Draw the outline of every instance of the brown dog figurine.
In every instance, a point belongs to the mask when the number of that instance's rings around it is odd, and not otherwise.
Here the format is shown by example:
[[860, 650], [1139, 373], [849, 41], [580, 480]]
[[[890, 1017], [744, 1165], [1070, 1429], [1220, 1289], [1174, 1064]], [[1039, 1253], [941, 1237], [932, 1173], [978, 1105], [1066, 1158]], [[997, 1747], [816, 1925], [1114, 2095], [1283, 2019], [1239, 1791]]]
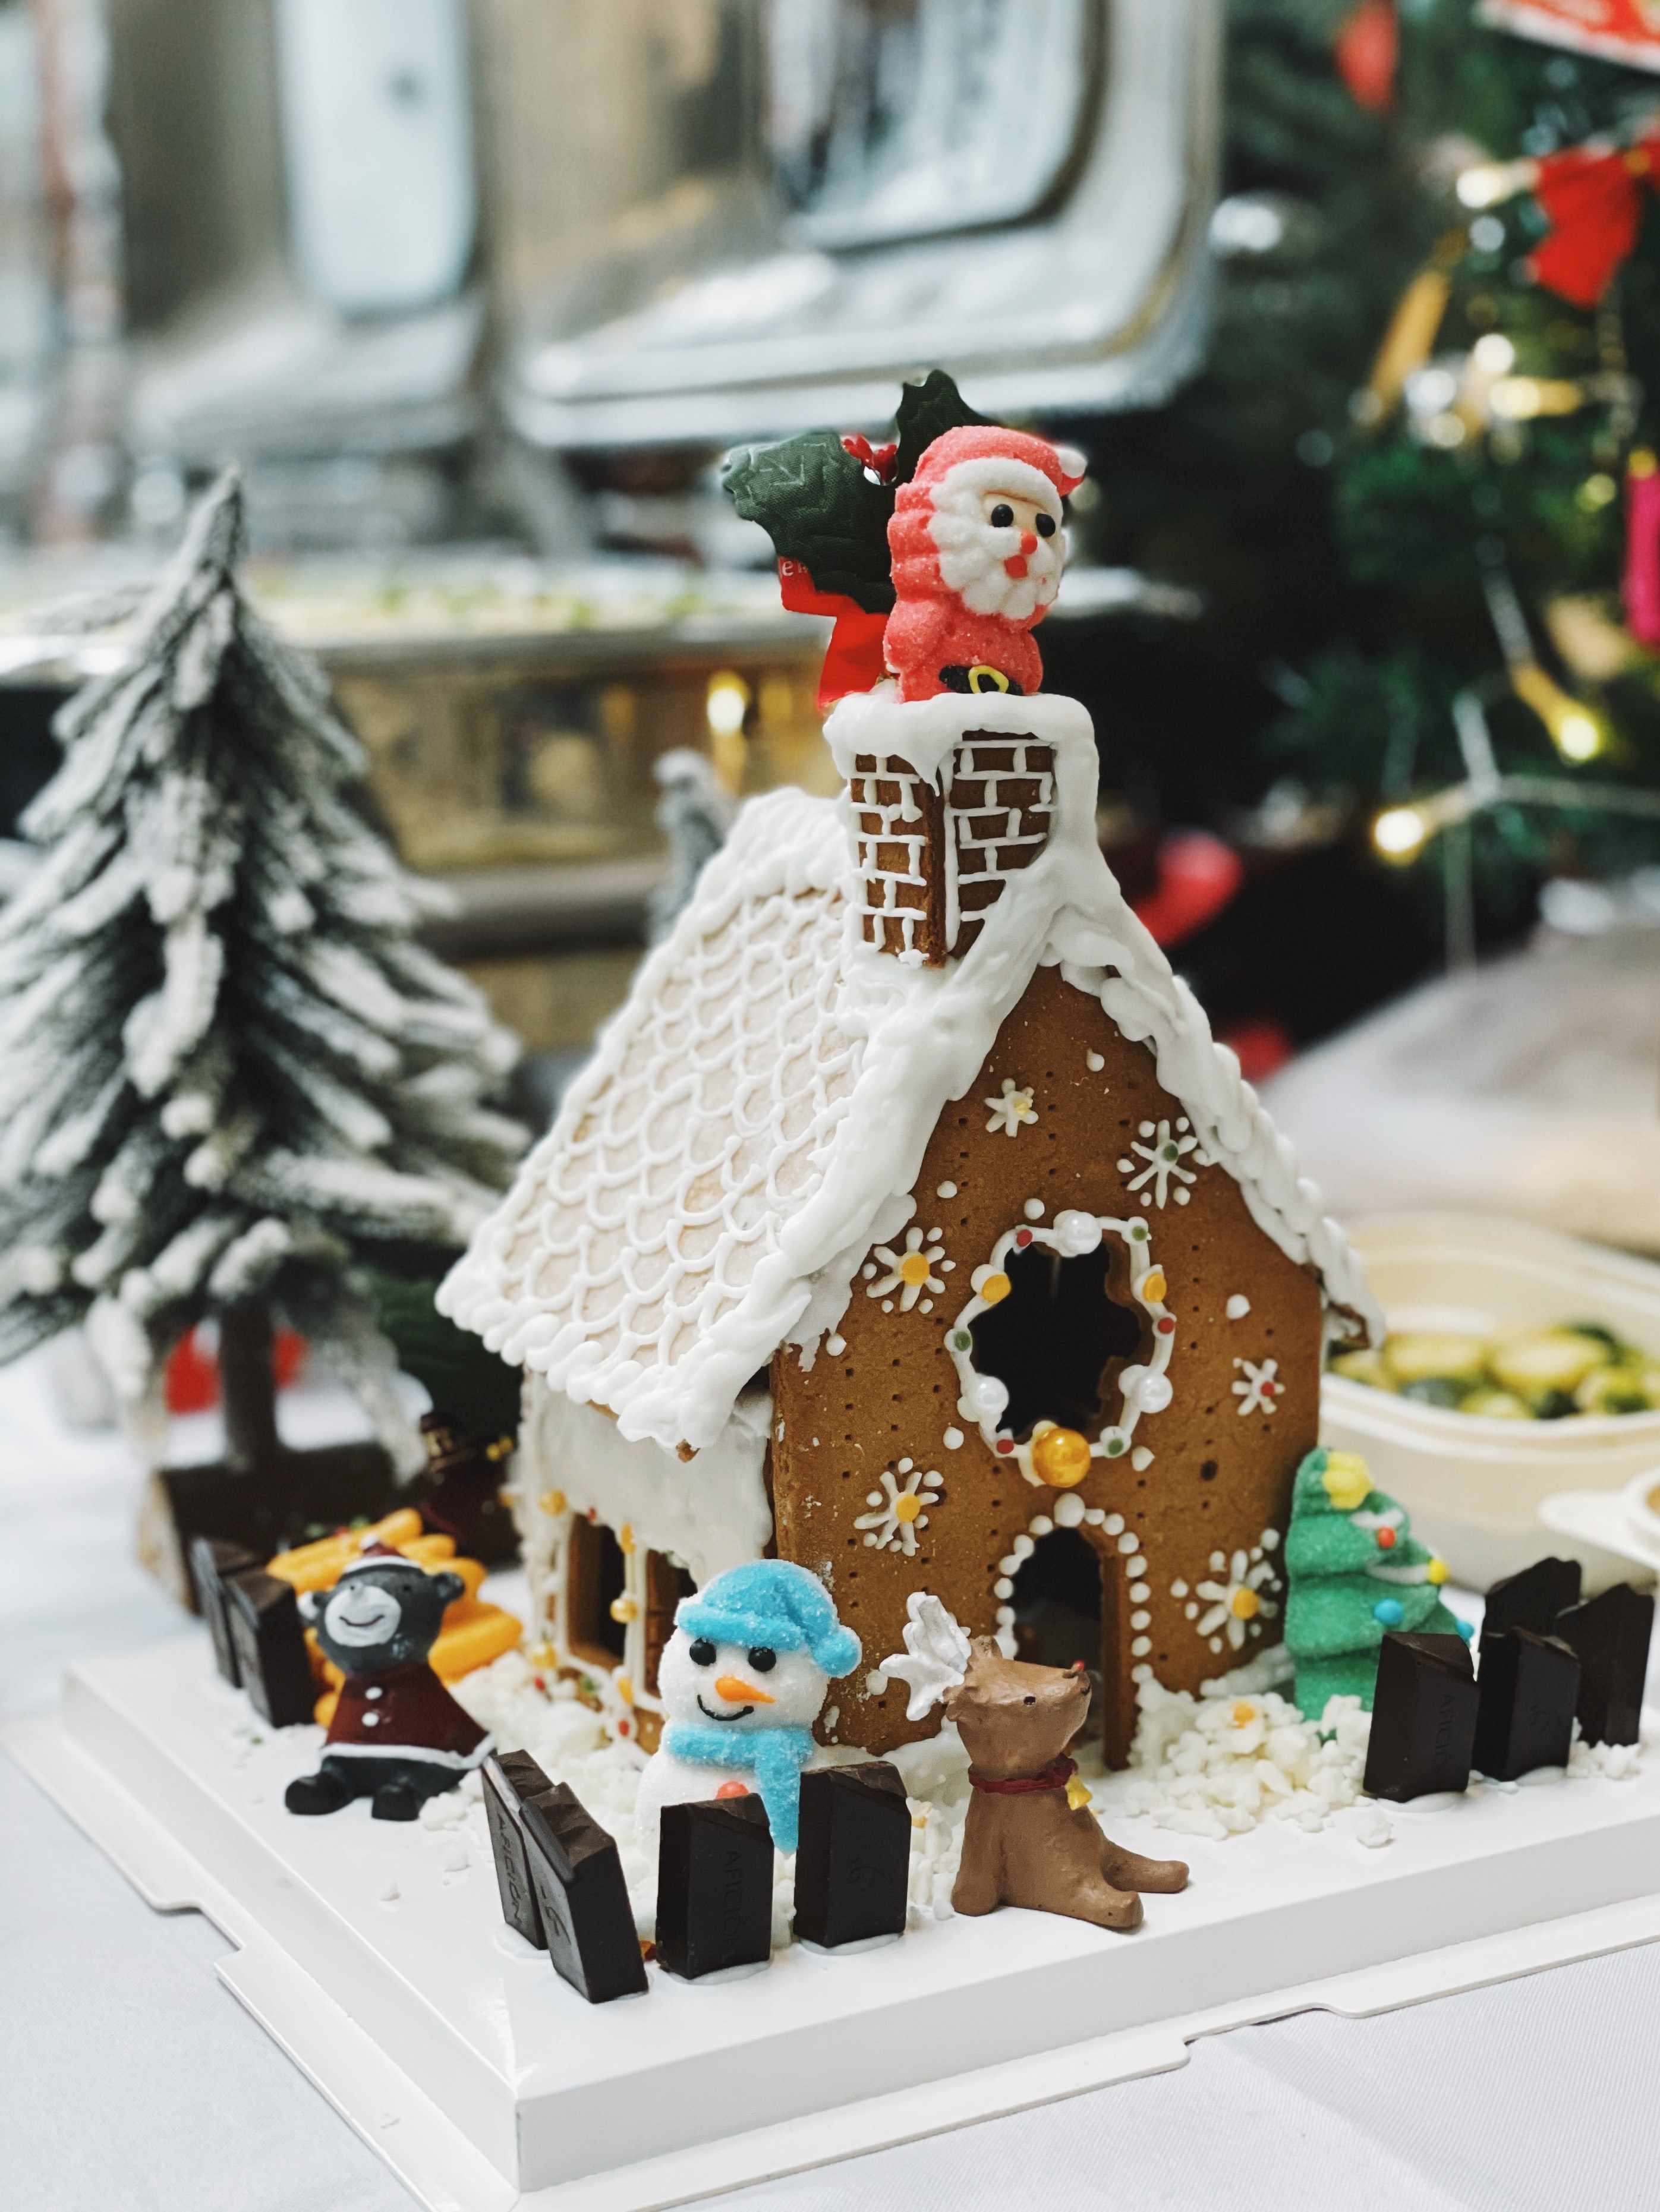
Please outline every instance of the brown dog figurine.
[[991, 1638], [970, 1642], [947, 1612], [927, 1593], [911, 1597], [905, 1654], [884, 1662], [884, 1670], [910, 1683], [909, 1716], [918, 1719], [940, 1696], [970, 1756], [972, 1791], [952, 1904], [960, 1915], [982, 1916], [1006, 1904], [1082, 1919], [1103, 1927], [1128, 1931], [1143, 1919], [1140, 1892], [1174, 1893], [1187, 1886], [1189, 1869], [1182, 1862], [1151, 1860], [1114, 1844], [1103, 1832], [1080, 1787], [1069, 1790], [1077, 1765], [1066, 1752], [1086, 1719], [1091, 1692], [1083, 1664], [1060, 1670], [1005, 1658]]

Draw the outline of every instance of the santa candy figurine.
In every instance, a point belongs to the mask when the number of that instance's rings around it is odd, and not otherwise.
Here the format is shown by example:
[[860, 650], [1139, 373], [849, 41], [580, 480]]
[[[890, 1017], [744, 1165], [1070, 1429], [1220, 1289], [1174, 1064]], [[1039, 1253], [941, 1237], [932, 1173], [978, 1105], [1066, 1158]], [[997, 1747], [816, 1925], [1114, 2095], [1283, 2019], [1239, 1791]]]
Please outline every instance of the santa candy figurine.
[[1083, 475], [1082, 459], [1021, 432], [986, 425], [952, 428], [928, 445], [912, 479], [899, 489], [888, 532], [896, 603], [884, 635], [885, 664], [898, 678], [901, 701], [925, 700], [946, 690], [1034, 692], [1042, 685], [1042, 659], [1031, 630], [1043, 619], [1057, 594], [1067, 554], [1061, 503]]
[[678, 1606], [675, 1628], [659, 1661], [659, 1692], [667, 1718], [661, 1742], [642, 1777], [636, 1804], [635, 1841], [642, 1852], [655, 1862], [662, 1806], [756, 1791], [765, 1808], [775, 1845], [787, 1855], [797, 1848], [800, 1772], [815, 1753], [812, 1729], [832, 1680], [847, 1674], [860, 1662], [860, 1640], [838, 1620], [824, 1586], [806, 1568], [771, 1559], [730, 1569]]
[[331, 1814], [356, 1797], [370, 1796], [375, 1819], [413, 1821], [425, 1800], [456, 1786], [466, 1771], [481, 1765], [494, 1741], [459, 1705], [427, 1662], [449, 1605], [465, 1593], [461, 1577], [449, 1571], [429, 1574], [419, 1563], [377, 1541], [346, 1567], [332, 1590], [302, 1594], [300, 1611], [314, 1626], [322, 1652], [344, 1675], [319, 1771], [291, 1782], [284, 1796], [287, 1809], [295, 1814]]

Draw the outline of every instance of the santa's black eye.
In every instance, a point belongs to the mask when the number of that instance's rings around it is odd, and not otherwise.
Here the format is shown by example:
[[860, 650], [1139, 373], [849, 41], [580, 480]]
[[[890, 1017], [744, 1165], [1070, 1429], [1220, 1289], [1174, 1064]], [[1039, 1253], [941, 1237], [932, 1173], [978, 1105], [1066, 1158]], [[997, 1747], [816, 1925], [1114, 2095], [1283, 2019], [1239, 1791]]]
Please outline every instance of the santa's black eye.
[[1048, 538], [1054, 535], [1057, 526], [1054, 519], [1047, 514], [1040, 512], [1035, 517], [1034, 527], [1039, 536]]
[[707, 1667], [714, 1662], [716, 1656], [716, 1645], [708, 1638], [700, 1638], [693, 1641], [690, 1647], [690, 1655], [694, 1663], [701, 1667]]
[[776, 1665], [776, 1652], [769, 1647], [756, 1647], [750, 1650], [747, 1656], [750, 1666], [754, 1670], [763, 1674], [772, 1670]]
[[1012, 508], [1007, 503], [1000, 503], [991, 510], [989, 520], [992, 526], [1000, 528], [1010, 526], [1014, 520]]

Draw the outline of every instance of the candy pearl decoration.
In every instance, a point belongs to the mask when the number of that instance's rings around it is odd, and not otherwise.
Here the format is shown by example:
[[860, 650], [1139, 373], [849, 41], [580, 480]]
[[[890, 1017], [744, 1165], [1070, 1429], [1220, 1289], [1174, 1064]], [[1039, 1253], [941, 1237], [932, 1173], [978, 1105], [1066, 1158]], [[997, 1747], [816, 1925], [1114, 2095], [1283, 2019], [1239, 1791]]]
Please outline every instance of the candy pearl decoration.
[[1089, 1441], [1077, 1431], [1057, 1427], [1047, 1431], [1032, 1446], [1032, 1459], [1034, 1469], [1046, 1485], [1063, 1491], [1074, 1488], [1089, 1474], [1091, 1456]]
[[1136, 1395], [1142, 1408], [1149, 1413], [1155, 1413], [1166, 1408], [1172, 1402], [1173, 1389], [1167, 1376], [1163, 1372], [1149, 1371], [1143, 1376], [1137, 1386]]
[[1085, 1510], [1082, 1500], [1073, 1493], [1067, 1493], [1056, 1501], [1054, 1517], [1056, 1523], [1062, 1528], [1075, 1528], [1084, 1520]]
[[1100, 1246], [1103, 1234], [1100, 1224], [1094, 1215], [1079, 1209], [1065, 1209], [1055, 1216], [1052, 1232], [1058, 1248], [1066, 1256], [1081, 1256], [1093, 1252]]
[[970, 1386], [969, 1398], [976, 1416], [983, 1421], [994, 1422], [1000, 1418], [1008, 1405], [1009, 1393], [1006, 1385], [995, 1376], [982, 1376], [976, 1378]]
[[1404, 1609], [1399, 1601], [1387, 1598], [1378, 1601], [1373, 1607], [1373, 1617], [1384, 1627], [1389, 1629], [1398, 1627], [1404, 1617]]

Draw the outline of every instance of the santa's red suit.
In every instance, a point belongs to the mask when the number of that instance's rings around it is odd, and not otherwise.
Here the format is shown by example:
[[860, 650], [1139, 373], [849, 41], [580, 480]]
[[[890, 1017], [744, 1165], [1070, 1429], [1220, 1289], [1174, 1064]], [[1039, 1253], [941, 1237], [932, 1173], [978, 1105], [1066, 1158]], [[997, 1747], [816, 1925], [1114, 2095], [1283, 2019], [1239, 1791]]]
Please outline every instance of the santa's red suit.
[[[896, 601], [883, 638], [886, 665], [898, 676], [901, 700], [924, 699], [950, 689], [1038, 690], [1043, 661], [1031, 634], [1055, 597], [1067, 551], [1060, 502], [1081, 480], [1083, 459], [1026, 434], [988, 425], [956, 428], [932, 441], [911, 480], [900, 489], [888, 530]], [[1011, 501], [1029, 503], [1042, 518], [1035, 530], [991, 517], [1012, 514]]]
[[347, 1676], [326, 1735], [326, 1754], [410, 1760], [457, 1773], [482, 1764], [494, 1741], [459, 1705], [426, 1661], [420, 1661], [373, 1674]]

